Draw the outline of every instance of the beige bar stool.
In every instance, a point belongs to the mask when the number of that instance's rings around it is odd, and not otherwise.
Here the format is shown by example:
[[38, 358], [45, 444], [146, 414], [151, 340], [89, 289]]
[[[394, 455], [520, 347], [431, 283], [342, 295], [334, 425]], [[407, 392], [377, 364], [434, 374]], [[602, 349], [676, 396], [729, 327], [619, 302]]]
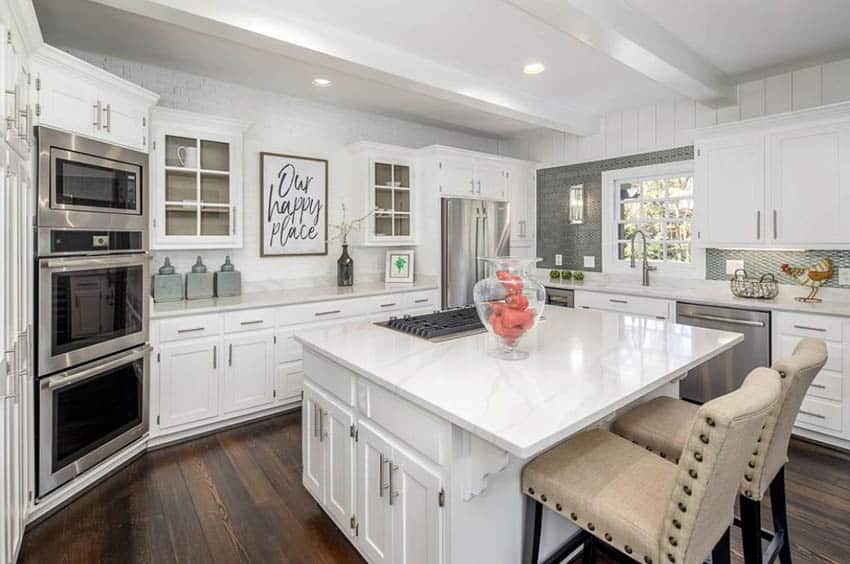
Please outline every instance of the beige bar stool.
[[[522, 492], [527, 496], [523, 558], [526, 564], [538, 564], [542, 505], [573, 522], [596, 539], [600, 539], [632, 560], [647, 564], [682, 564], [701, 563], [713, 552], [715, 564], [729, 563], [729, 532], [734, 516], [734, 503], [740, 479], [768, 415], [774, 410], [781, 391], [779, 374], [772, 369], [758, 368], [749, 375], [740, 389], [705, 404], [699, 408], [678, 464], [660, 458], [627, 440], [605, 430], [597, 429], [581, 433], [536, 458], [522, 470]], [[585, 535], [576, 535], [545, 561], [558, 562], [578, 546]]]
[[[771, 562], [778, 556], [782, 564], [791, 564], [785, 497], [784, 468], [791, 431], [807, 389], [828, 359], [825, 342], [814, 339], [803, 339], [796, 347], [791, 357], [775, 363], [774, 368], [780, 373], [782, 390], [780, 400], [767, 422], [750, 457], [739, 487], [741, 520], [735, 522], [742, 526], [745, 561], [749, 564], [759, 564], [764, 561]], [[690, 428], [698, 418], [699, 406], [679, 400], [663, 397], [648, 402], [628, 412], [617, 420], [611, 428], [615, 433], [667, 459], [677, 461], [687, 442]], [[769, 488], [774, 525], [774, 533], [761, 530], [760, 508], [761, 501]], [[762, 537], [771, 541], [766, 553], [762, 555], [761, 542]]]

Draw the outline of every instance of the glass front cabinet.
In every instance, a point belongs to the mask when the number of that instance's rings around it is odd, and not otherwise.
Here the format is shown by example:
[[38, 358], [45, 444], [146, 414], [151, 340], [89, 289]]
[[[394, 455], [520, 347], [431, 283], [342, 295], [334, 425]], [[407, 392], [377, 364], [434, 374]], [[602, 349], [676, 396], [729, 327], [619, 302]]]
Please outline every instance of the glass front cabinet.
[[368, 191], [364, 200], [367, 204], [357, 217], [374, 210], [373, 214], [365, 221], [361, 230], [360, 244], [371, 246], [415, 245], [415, 204], [417, 197], [414, 169], [414, 151], [408, 151], [403, 148], [363, 142], [351, 146], [354, 155], [355, 177], [363, 180], [359, 181]]
[[153, 109], [151, 119], [152, 142], [150, 163], [151, 215], [151, 249], [183, 249], [242, 248], [242, 182], [243, 134], [248, 126], [246, 122], [157, 107]]

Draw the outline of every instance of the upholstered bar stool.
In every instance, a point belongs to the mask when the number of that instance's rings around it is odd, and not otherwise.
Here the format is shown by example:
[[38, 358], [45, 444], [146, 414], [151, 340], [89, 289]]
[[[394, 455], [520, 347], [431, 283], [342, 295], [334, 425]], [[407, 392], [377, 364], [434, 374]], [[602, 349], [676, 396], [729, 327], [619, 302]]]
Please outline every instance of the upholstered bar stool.
[[[785, 499], [784, 470], [792, 427], [808, 388], [827, 360], [827, 349], [823, 340], [805, 339], [798, 344], [790, 357], [776, 362], [774, 368], [780, 373], [782, 390], [779, 403], [768, 418], [749, 459], [739, 487], [744, 554], [747, 564], [759, 564], [764, 561], [772, 561], [778, 555], [782, 564], [791, 562]], [[617, 420], [611, 428], [615, 433], [669, 460], [677, 461], [686, 445], [690, 428], [699, 418], [699, 406], [663, 396], [648, 402], [628, 412]], [[760, 505], [769, 488], [774, 525], [774, 533], [761, 530]], [[771, 541], [766, 553], [762, 555], [761, 541], [762, 537]]]
[[[758, 368], [749, 375], [740, 389], [702, 405], [687, 437], [685, 450], [677, 464], [659, 457], [615, 434], [599, 429], [583, 432], [536, 458], [523, 469], [522, 480], [523, 493], [527, 496], [524, 560], [527, 564], [538, 564], [542, 506], [575, 523], [588, 533], [632, 560], [647, 564], [700, 564], [713, 552], [715, 564], [729, 563], [728, 532], [733, 520], [735, 499], [739, 482], [767, 416], [774, 410], [781, 391], [779, 374], [772, 369]], [[578, 544], [569, 541], [546, 562], [557, 562]]]

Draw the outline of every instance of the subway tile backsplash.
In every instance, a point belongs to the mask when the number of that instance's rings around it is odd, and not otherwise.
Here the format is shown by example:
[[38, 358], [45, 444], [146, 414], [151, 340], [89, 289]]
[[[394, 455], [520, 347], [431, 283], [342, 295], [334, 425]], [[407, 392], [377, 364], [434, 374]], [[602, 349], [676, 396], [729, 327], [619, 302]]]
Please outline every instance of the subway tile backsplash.
[[786, 263], [793, 267], [807, 267], [813, 265], [819, 260], [827, 256], [834, 262], [835, 272], [833, 278], [825, 283], [823, 287], [839, 287], [838, 268], [850, 268], [850, 250], [820, 250], [816, 251], [808, 250], [799, 251], [783, 250], [750, 250], [706, 249], [706, 280], [730, 280], [730, 275], [726, 274], [726, 260], [743, 260], [745, 269], [750, 277], [758, 277], [766, 273], [773, 273], [779, 283], [797, 285], [796, 279], [783, 273], [780, 269], [781, 264]]

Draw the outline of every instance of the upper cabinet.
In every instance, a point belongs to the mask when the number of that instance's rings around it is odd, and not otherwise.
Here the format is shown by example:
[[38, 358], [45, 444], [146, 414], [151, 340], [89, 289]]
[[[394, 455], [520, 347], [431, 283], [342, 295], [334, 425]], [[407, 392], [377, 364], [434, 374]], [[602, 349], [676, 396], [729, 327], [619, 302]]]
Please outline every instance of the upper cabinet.
[[510, 209], [511, 239], [511, 254], [514, 254], [514, 247], [529, 247], [534, 245], [535, 238], [536, 214], [536, 168], [525, 163], [519, 163], [509, 166], [505, 172]]
[[35, 118], [38, 124], [56, 128], [147, 153], [150, 143], [148, 131], [149, 111], [157, 103], [158, 95], [113, 75], [51, 46], [43, 45], [31, 58], [31, 72], [34, 77], [35, 95]]
[[429, 166], [435, 167], [435, 177], [440, 195], [445, 197], [452, 196], [498, 200], [508, 200], [507, 167], [502, 159], [488, 157], [468, 151], [444, 147], [435, 147], [430, 153]]
[[350, 146], [352, 158], [353, 176], [358, 185], [365, 186], [366, 192], [362, 200], [366, 204], [348, 212], [348, 220], [361, 217], [372, 212], [359, 229], [356, 241], [350, 242], [368, 246], [412, 245], [416, 243], [416, 206], [419, 199], [416, 176], [415, 153], [408, 149], [374, 143], [362, 142]]
[[29, 63], [20, 37], [10, 28], [0, 22], [0, 34], [6, 38], [3, 49], [0, 51], [3, 87], [0, 92], [3, 102], [3, 119], [2, 124], [5, 139], [10, 148], [22, 158], [27, 159], [33, 146], [33, 129], [34, 109], [29, 97], [33, 86], [33, 78], [29, 68]]
[[151, 219], [151, 249], [189, 249], [238, 248], [242, 246], [242, 189], [243, 132], [249, 127], [246, 122], [157, 107], [153, 109], [151, 117], [151, 157], [150, 161]]
[[702, 246], [725, 246], [824, 249], [850, 248], [850, 224], [845, 220], [850, 212], [850, 104], [837, 104], [829, 107], [796, 112], [782, 116], [773, 116], [699, 132], [695, 146], [695, 187], [697, 194], [697, 239]]

